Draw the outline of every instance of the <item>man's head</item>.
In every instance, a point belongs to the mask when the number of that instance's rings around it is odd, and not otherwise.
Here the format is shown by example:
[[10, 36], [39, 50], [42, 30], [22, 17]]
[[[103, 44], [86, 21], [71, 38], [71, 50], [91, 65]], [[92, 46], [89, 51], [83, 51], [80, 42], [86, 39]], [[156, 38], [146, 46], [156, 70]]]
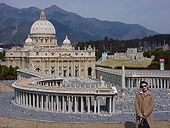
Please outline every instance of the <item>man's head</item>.
[[147, 82], [145, 81], [141, 81], [140, 86], [140, 87], [144, 93], [145, 92], [147, 91], [149, 87]]

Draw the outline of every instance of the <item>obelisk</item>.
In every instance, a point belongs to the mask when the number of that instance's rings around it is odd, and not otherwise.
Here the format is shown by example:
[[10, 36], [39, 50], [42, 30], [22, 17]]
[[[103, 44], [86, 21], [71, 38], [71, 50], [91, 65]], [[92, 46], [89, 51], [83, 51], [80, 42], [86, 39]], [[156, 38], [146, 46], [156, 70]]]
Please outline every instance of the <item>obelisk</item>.
[[121, 94], [122, 98], [125, 98], [125, 88], [126, 90], [125, 81], [125, 68], [123, 64], [122, 69], [122, 74], [121, 87]]

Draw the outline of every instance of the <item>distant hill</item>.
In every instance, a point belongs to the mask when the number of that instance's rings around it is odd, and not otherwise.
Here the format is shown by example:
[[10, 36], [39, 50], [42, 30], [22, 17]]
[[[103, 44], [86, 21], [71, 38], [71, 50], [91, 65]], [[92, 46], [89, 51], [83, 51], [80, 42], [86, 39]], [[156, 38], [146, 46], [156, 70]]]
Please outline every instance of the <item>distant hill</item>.
[[[47, 19], [54, 24], [55, 27], [57, 32], [58, 43], [61, 44], [66, 34], [67, 35], [68, 35], [72, 42], [76, 43], [82, 41], [96, 40], [100, 40], [104, 38], [106, 36], [109, 38], [124, 40], [131, 39], [142, 38], [146, 36], [157, 34], [157, 32], [152, 31], [140, 25], [136, 24], [127, 24], [119, 22], [114, 22], [104, 21], [93, 18], [84, 18], [74, 13], [70, 12], [68, 12], [60, 8], [55, 5], [52, 6], [44, 10], [47, 16]], [[20, 9], [8, 6], [8, 5], [1, 3], [0, 4], [0, 43], [12, 43], [23, 44], [26, 38], [29, 33], [31, 25], [39, 18], [39, 15], [41, 11], [40, 9], [33, 7]]]

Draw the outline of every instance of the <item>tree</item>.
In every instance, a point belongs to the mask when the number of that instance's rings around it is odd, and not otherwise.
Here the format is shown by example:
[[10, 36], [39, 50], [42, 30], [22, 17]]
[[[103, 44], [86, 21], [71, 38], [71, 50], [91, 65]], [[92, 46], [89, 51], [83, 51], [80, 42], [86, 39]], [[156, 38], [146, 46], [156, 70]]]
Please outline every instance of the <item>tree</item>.
[[13, 75], [13, 70], [15, 69], [11, 66], [9, 67], [9, 71], [8, 75]]
[[17, 67], [16, 65], [13, 70], [13, 75], [17, 76], [17, 69], [19, 69], [18, 65]]
[[8, 67], [3, 65], [2, 68], [1, 75], [2, 77], [6, 77], [7, 76], [9, 72], [9, 68]]
[[5, 61], [5, 51], [1, 52], [0, 53], [0, 60]]

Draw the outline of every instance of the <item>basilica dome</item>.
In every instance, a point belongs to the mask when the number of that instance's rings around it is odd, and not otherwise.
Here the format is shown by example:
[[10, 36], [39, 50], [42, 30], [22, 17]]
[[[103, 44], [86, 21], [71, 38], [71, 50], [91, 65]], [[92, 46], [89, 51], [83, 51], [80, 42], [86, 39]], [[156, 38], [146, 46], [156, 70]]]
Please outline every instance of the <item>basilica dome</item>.
[[28, 37], [25, 41], [25, 45], [31, 45], [32, 41], [32, 38], [31, 40], [30, 35], [28, 35]]
[[43, 10], [40, 15], [40, 19], [35, 22], [31, 27], [30, 34], [55, 34], [55, 28], [52, 23], [47, 20], [45, 14]]
[[63, 40], [63, 44], [71, 44], [71, 43], [67, 36], [66, 35], [64, 42]]

